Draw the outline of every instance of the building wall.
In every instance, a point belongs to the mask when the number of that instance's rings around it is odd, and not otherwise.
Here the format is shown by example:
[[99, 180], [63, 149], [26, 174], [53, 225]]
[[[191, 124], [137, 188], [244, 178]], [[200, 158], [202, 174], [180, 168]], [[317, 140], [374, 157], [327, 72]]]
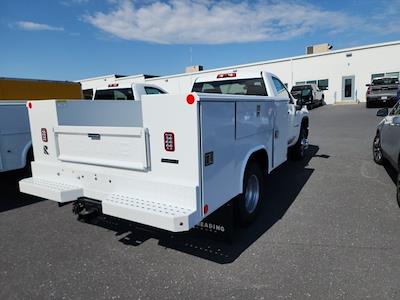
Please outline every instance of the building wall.
[[279, 77], [283, 82], [288, 84], [289, 90], [297, 82], [306, 81], [328, 79], [329, 83], [328, 90], [324, 91], [326, 104], [331, 104], [345, 100], [342, 96], [343, 91], [342, 76], [354, 76], [354, 97], [353, 101], [365, 102], [366, 84], [371, 83], [371, 75], [377, 73], [400, 72], [400, 42], [391, 42], [393, 43], [380, 44], [355, 48], [332, 51], [324, 54], [320, 54], [296, 57], [274, 61], [268, 61], [254, 64], [234, 66], [188, 74], [183, 74], [147, 79], [146, 82], [157, 84], [166, 90], [171, 93], [189, 93], [194, 81], [197, 77], [214, 74], [216, 75], [222, 72], [243, 71], [267, 71], [273, 73]]

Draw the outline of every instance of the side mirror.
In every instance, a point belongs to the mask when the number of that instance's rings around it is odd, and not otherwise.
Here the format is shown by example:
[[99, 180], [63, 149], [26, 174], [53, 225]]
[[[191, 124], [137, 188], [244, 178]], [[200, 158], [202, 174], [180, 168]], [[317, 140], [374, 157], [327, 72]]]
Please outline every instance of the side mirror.
[[367, 87], [371, 86], [371, 84], [366, 84]]
[[379, 109], [376, 114], [376, 116], [380, 117], [384, 117], [388, 116], [389, 112], [388, 108], [381, 108], [383, 109]]

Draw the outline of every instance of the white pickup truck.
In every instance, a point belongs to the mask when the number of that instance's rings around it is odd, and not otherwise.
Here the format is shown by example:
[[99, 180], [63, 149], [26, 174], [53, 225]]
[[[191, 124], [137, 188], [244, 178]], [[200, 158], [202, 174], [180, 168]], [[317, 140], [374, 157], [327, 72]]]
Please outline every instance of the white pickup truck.
[[[237, 95], [229, 95], [222, 83], [220, 87], [225, 94], [210, 94], [205, 87], [200, 93], [194, 92], [187, 95], [161, 95], [143, 96], [141, 101], [51, 101], [35, 102], [29, 112], [35, 160], [32, 164], [32, 177], [20, 181], [20, 191], [62, 203], [74, 201], [74, 209], [82, 218], [97, 210], [104, 214], [175, 232], [188, 231], [228, 201], [234, 199], [240, 223], [247, 224], [253, 220], [263, 200], [262, 185], [267, 184], [265, 175], [286, 161], [289, 146], [301, 158], [307, 145], [308, 115], [306, 108], [295, 106], [287, 90], [277, 77], [267, 72], [257, 72], [250, 74], [221, 74], [213, 78], [210, 85], [232, 81], [229, 88], [239, 88]], [[195, 84], [206, 83], [199, 78]]]
[[24, 168], [30, 160], [32, 156], [31, 151], [31, 138], [29, 128], [29, 123], [28, 114], [25, 102], [9, 101], [8, 102], [0, 103], [0, 173], [13, 170]]

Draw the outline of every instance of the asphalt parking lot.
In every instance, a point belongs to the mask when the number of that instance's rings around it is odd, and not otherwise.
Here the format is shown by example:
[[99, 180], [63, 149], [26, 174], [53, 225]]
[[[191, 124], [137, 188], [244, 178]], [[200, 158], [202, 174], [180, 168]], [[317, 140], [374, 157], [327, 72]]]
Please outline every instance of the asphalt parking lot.
[[207, 239], [196, 234], [175, 235], [148, 229], [138, 229], [131, 224], [100, 218], [89, 224], [78, 222], [71, 212], [71, 204], [59, 208], [56, 203], [16, 193], [14, 182], [16, 174], [3, 174], [0, 179], [2, 190], [0, 197], [0, 299], [174, 299], [178, 298], [243, 299], [400, 299], [400, 210], [396, 202], [393, 170], [374, 164], [371, 157], [371, 142], [378, 119], [375, 115], [376, 109], [366, 109], [364, 105], [345, 105], [341, 106], [325, 106], [311, 111], [310, 148], [305, 162], [287, 162], [268, 178], [266, 195], [267, 202], [257, 221], [247, 229], [238, 230], [233, 243]]

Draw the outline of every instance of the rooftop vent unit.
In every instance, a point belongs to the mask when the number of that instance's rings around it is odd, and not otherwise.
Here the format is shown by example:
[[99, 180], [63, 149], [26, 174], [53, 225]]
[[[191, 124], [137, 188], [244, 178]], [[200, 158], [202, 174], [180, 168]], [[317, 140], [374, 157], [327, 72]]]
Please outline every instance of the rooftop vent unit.
[[323, 44], [321, 44], [309, 46], [306, 47], [306, 53], [307, 55], [320, 53], [329, 52], [333, 47], [333, 46], [327, 43]]
[[204, 67], [203, 69], [203, 66], [199, 65], [193, 65], [195, 66], [190, 66], [186, 67], [185, 72], [186, 73], [192, 73], [196, 72], [203, 71]]

